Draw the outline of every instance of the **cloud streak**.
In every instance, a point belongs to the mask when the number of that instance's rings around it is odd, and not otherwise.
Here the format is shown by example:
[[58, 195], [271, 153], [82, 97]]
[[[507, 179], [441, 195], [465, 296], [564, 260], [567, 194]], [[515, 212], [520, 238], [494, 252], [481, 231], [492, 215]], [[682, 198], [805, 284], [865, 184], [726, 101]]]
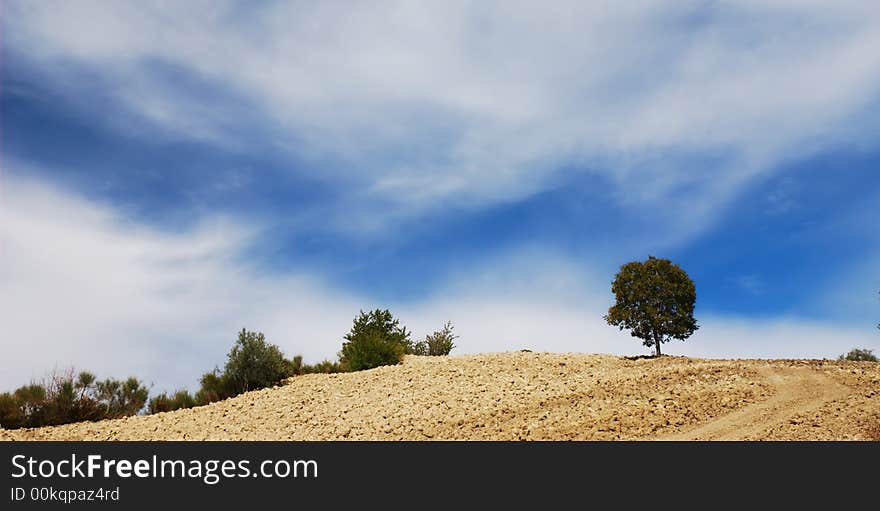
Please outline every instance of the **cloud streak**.
[[[352, 190], [362, 208], [381, 204], [388, 218], [410, 216], [442, 205], [475, 208], [520, 199], [555, 186], [573, 169], [606, 177], [618, 202], [649, 212], [662, 205], [674, 228], [660, 237], [684, 240], [708, 227], [745, 185], [775, 170], [779, 163], [874, 135], [853, 133], [851, 126], [875, 117], [880, 79], [880, 13], [866, 2], [838, 2], [832, 13], [821, 2], [555, 2], [553, 9], [526, 2], [402, 2], [330, 4], [207, 2], [153, 4], [98, 2], [10, 2], [4, 28], [12, 52], [62, 76], [70, 63], [102, 76], [113, 95], [131, 111], [178, 135], [246, 147], [241, 126], [230, 125], [229, 119], [258, 118], [270, 145], [284, 148], [300, 157], [334, 164], [322, 166], [322, 177]], [[224, 92], [215, 96], [189, 93], [181, 76]]]

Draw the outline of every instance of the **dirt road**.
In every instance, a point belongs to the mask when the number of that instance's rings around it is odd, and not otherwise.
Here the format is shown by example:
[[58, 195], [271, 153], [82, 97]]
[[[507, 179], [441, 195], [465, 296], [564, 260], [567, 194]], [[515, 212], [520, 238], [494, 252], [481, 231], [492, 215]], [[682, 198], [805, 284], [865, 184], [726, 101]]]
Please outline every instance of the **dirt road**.
[[762, 367], [758, 371], [772, 387], [772, 395], [769, 399], [753, 404], [700, 425], [692, 429], [663, 438], [669, 440], [750, 440], [763, 438], [765, 432], [785, 423], [791, 423], [797, 415], [816, 410], [828, 402], [845, 398], [853, 390], [812, 369], [785, 367]]

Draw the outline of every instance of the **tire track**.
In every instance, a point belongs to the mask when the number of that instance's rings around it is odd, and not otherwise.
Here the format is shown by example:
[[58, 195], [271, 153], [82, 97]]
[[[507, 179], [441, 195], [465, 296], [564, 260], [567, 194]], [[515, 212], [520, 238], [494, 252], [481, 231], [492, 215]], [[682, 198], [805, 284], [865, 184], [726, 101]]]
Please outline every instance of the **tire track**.
[[816, 409], [826, 402], [844, 397], [851, 392], [849, 388], [832, 380], [825, 375], [809, 368], [780, 367], [766, 367], [758, 370], [775, 389], [774, 395], [768, 399], [722, 416], [710, 422], [699, 425], [692, 429], [662, 438], [659, 440], [696, 440], [700, 441], [713, 440], [748, 440], [760, 438], [764, 432], [800, 413]]

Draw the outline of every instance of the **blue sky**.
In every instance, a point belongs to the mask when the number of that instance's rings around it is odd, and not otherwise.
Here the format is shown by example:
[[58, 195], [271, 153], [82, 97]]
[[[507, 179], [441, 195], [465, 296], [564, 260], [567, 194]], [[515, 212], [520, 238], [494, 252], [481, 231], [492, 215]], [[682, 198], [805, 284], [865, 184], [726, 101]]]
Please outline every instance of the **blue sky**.
[[358, 309], [390, 306], [418, 337], [451, 320], [458, 326], [460, 353], [517, 349], [625, 353], [641, 353], [641, 343], [603, 324], [601, 316], [610, 304], [610, 281], [620, 264], [652, 255], [672, 258], [696, 280], [701, 330], [691, 340], [669, 344], [669, 353], [719, 357], [833, 357], [855, 346], [880, 347], [880, 226], [876, 212], [880, 197], [880, 14], [867, 2], [842, 2], [832, 12], [820, 2], [554, 2], [552, 6], [487, 2], [401, 3], [192, 2], [145, 6], [134, 2], [11, 2], [4, 3], [0, 84], [2, 251], [0, 298], [11, 351], [0, 385], [12, 386], [69, 363], [112, 374], [129, 371], [165, 388], [190, 384], [222, 359], [242, 326], [263, 331], [289, 354], [302, 353], [308, 359], [333, 358]]

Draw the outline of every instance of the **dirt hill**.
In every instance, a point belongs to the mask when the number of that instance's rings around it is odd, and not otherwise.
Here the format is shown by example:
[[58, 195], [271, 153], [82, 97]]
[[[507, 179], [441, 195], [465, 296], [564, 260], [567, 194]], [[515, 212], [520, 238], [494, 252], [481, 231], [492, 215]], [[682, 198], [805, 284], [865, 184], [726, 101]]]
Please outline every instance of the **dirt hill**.
[[677, 357], [632, 360], [617, 356], [518, 352], [444, 357], [407, 357], [402, 365], [344, 374], [309, 375], [292, 378], [280, 387], [251, 392], [226, 401], [187, 410], [108, 421], [0, 432], [0, 440], [321, 440], [330, 439], [385, 440], [473, 439], [504, 440], [710, 439], [863, 440], [880, 439], [880, 363], [821, 360], [708, 360]]

